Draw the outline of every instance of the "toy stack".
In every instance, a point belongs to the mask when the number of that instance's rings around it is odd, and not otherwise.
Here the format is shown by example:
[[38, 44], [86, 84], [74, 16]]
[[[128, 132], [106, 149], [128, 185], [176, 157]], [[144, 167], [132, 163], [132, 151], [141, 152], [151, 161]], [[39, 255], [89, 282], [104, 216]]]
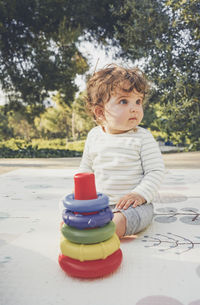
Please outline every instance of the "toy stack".
[[63, 198], [62, 203], [64, 208], [62, 216], [64, 221], [61, 226], [61, 240], [60, 245], [61, 253], [59, 256], [59, 263], [62, 269], [70, 276], [82, 278], [93, 278], [102, 277], [111, 273], [117, 269], [121, 263], [122, 259], [122, 252], [120, 248], [120, 242], [118, 237], [115, 232], [115, 225], [112, 220], [113, 214], [108, 205], [109, 201], [107, 196], [101, 193], [97, 194], [95, 184], [95, 178], [93, 173], [81, 173], [74, 176], [74, 194], [69, 194]]

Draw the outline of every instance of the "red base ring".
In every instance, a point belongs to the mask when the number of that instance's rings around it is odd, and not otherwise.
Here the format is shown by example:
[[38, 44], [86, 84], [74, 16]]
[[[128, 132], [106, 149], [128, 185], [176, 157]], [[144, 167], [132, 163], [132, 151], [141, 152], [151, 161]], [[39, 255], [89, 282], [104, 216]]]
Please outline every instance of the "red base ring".
[[121, 249], [119, 249], [105, 259], [101, 259], [97, 260], [80, 262], [79, 260], [76, 260], [68, 257], [61, 254], [59, 256], [59, 263], [62, 269], [69, 275], [73, 277], [84, 278], [96, 278], [105, 276], [113, 272], [118, 268], [121, 263], [122, 259], [122, 253]]

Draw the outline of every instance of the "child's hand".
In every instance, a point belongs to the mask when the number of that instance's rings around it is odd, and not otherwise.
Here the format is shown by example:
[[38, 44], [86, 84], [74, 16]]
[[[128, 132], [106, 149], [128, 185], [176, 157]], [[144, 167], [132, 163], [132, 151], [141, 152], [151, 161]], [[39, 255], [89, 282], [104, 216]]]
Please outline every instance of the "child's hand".
[[129, 193], [127, 194], [121, 198], [120, 199], [118, 203], [116, 204], [116, 208], [121, 209], [125, 209], [123, 210], [129, 209], [127, 208], [131, 205], [133, 205], [134, 209], [137, 206], [142, 204], [146, 202], [146, 201], [142, 196], [137, 193]]

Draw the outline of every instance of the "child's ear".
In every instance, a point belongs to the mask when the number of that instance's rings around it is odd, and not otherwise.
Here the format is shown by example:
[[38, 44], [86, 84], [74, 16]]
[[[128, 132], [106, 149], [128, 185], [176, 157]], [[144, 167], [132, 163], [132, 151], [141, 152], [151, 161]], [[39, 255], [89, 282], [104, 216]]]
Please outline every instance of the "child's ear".
[[104, 118], [104, 111], [103, 107], [99, 106], [95, 106], [94, 111], [94, 112], [96, 119], [103, 120]]

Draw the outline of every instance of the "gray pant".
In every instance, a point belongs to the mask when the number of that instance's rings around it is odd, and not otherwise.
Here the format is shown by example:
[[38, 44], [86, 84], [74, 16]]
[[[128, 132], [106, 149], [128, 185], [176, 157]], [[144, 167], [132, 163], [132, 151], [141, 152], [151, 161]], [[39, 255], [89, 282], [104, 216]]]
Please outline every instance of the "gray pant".
[[149, 204], [144, 204], [140, 205], [135, 208], [134, 208], [131, 206], [126, 210], [121, 209], [121, 210], [115, 208], [114, 207], [113, 212], [117, 212], [120, 211], [126, 218], [126, 229], [125, 236], [130, 235], [132, 235], [138, 233], [148, 227], [152, 221], [153, 217], [153, 204], [151, 203]]

